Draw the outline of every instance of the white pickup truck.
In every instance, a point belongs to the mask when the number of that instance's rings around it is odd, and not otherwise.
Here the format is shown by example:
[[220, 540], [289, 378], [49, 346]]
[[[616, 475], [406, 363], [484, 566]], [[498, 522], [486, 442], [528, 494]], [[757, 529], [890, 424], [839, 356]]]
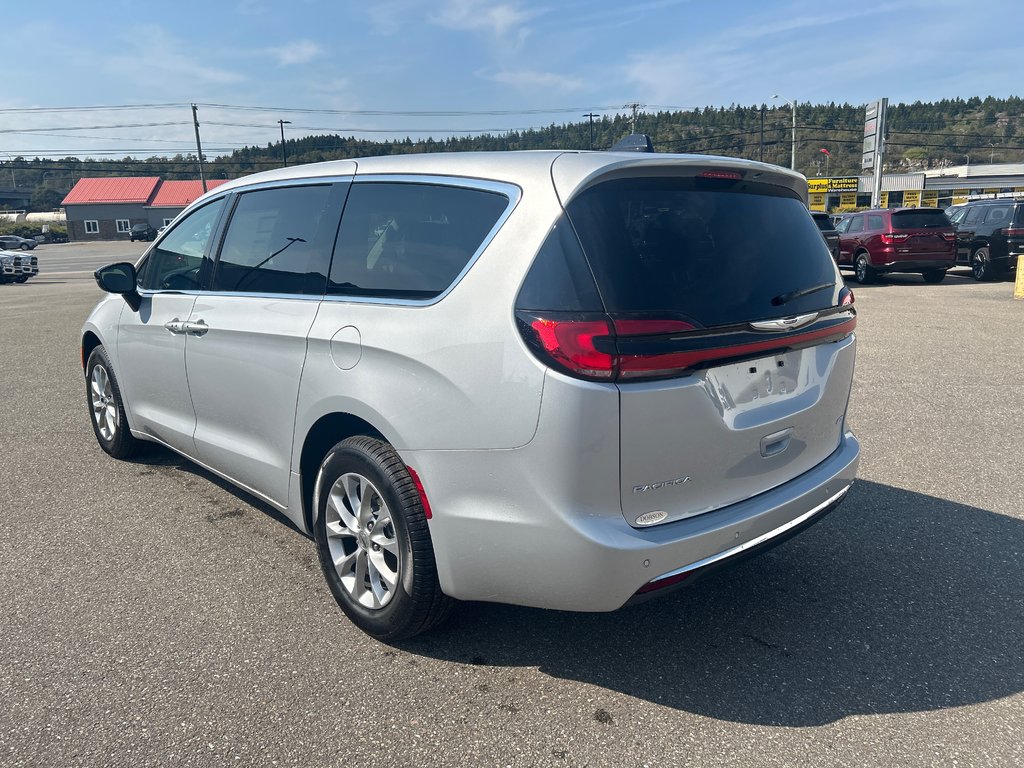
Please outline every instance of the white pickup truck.
[[29, 254], [0, 250], [0, 283], [25, 283], [29, 278], [38, 275], [38, 257]]

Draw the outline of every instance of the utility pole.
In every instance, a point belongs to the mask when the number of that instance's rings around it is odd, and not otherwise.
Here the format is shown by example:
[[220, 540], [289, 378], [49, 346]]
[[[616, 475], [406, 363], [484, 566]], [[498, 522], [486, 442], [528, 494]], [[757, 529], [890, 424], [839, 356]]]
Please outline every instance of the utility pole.
[[759, 152], [759, 161], [764, 162], [764, 137], [765, 111], [766, 107], [763, 103], [760, 108], [760, 129]]
[[632, 134], [636, 133], [636, 128], [637, 114], [639, 109], [645, 106], [645, 105], [636, 102], [625, 105], [625, 108], [632, 109], [632, 116], [630, 120], [630, 133]]
[[286, 124], [291, 124], [292, 121], [280, 119], [278, 121], [280, 128], [283, 163], [284, 167], [287, 167], [287, 154], [283, 126]]
[[199, 123], [197, 113], [197, 106], [194, 102], [191, 106], [192, 110], [195, 133], [200, 179], [204, 193], [208, 191], [204, 173], [203, 160], [203, 155], [201, 147]]
[[593, 113], [589, 113], [582, 116], [589, 118], [590, 128], [590, 136], [589, 149], [593, 151], [593, 134], [594, 118], [598, 116]]

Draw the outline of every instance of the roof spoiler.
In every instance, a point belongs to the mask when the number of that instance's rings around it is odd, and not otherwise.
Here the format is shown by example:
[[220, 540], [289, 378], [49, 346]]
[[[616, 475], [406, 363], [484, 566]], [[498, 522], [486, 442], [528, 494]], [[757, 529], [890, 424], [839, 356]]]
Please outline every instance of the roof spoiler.
[[631, 134], [616, 142], [608, 151], [619, 152], [625, 151], [654, 153], [654, 149], [653, 144], [649, 136], [645, 134]]

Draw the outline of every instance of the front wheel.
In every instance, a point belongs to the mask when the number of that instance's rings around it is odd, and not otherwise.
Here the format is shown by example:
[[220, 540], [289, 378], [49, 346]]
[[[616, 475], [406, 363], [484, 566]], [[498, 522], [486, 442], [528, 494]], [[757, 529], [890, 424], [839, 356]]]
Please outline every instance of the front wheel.
[[455, 603], [440, 590], [430, 534], [419, 492], [402, 460], [390, 445], [372, 437], [358, 436], [342, 441], [332, 448], [320, 466], [315, 487], [315, 513], [314, 536], [322, 569], [333, 596], [351, 621], [368, 634], [384, 642], [405, 639], [429, 630], [447, 617]]
[[131, 435], [120, 390], [109, 359], [103, 346], [99, 344], [91, 353], [86, 364], [86, 392], [91, 414], [91, 421], [97, 441], [102, 449], [114, 458], [125, 459], [132, 457], [142, 449], [143, 443]]
[[855, 263], [855, 275], [858, 282], [863, 285], [875, 282], [878, 274], [876, 270], [870, 266], [867, 253], [862, 253], [857, 256]]
[[931, 284], [937, 284], [943, 282], [946, 276], [947, 272], [945, 269], [935, 269], [933, 270], [929, 270], [922, 272], [922, 276], [925, 282]]

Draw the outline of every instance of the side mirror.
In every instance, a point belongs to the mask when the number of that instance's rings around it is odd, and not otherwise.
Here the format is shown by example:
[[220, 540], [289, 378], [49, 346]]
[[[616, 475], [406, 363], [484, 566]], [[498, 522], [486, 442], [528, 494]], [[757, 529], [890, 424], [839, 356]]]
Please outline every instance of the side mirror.
[[140, 305], [140, 297], [136, 289], [137, 281], [137, 275], [133, 264], [125, 262], [106, 265], [95, 271], [94, 276], [100, 289], [106, 292], [122, 295], [133, 311], [137, 311]]

